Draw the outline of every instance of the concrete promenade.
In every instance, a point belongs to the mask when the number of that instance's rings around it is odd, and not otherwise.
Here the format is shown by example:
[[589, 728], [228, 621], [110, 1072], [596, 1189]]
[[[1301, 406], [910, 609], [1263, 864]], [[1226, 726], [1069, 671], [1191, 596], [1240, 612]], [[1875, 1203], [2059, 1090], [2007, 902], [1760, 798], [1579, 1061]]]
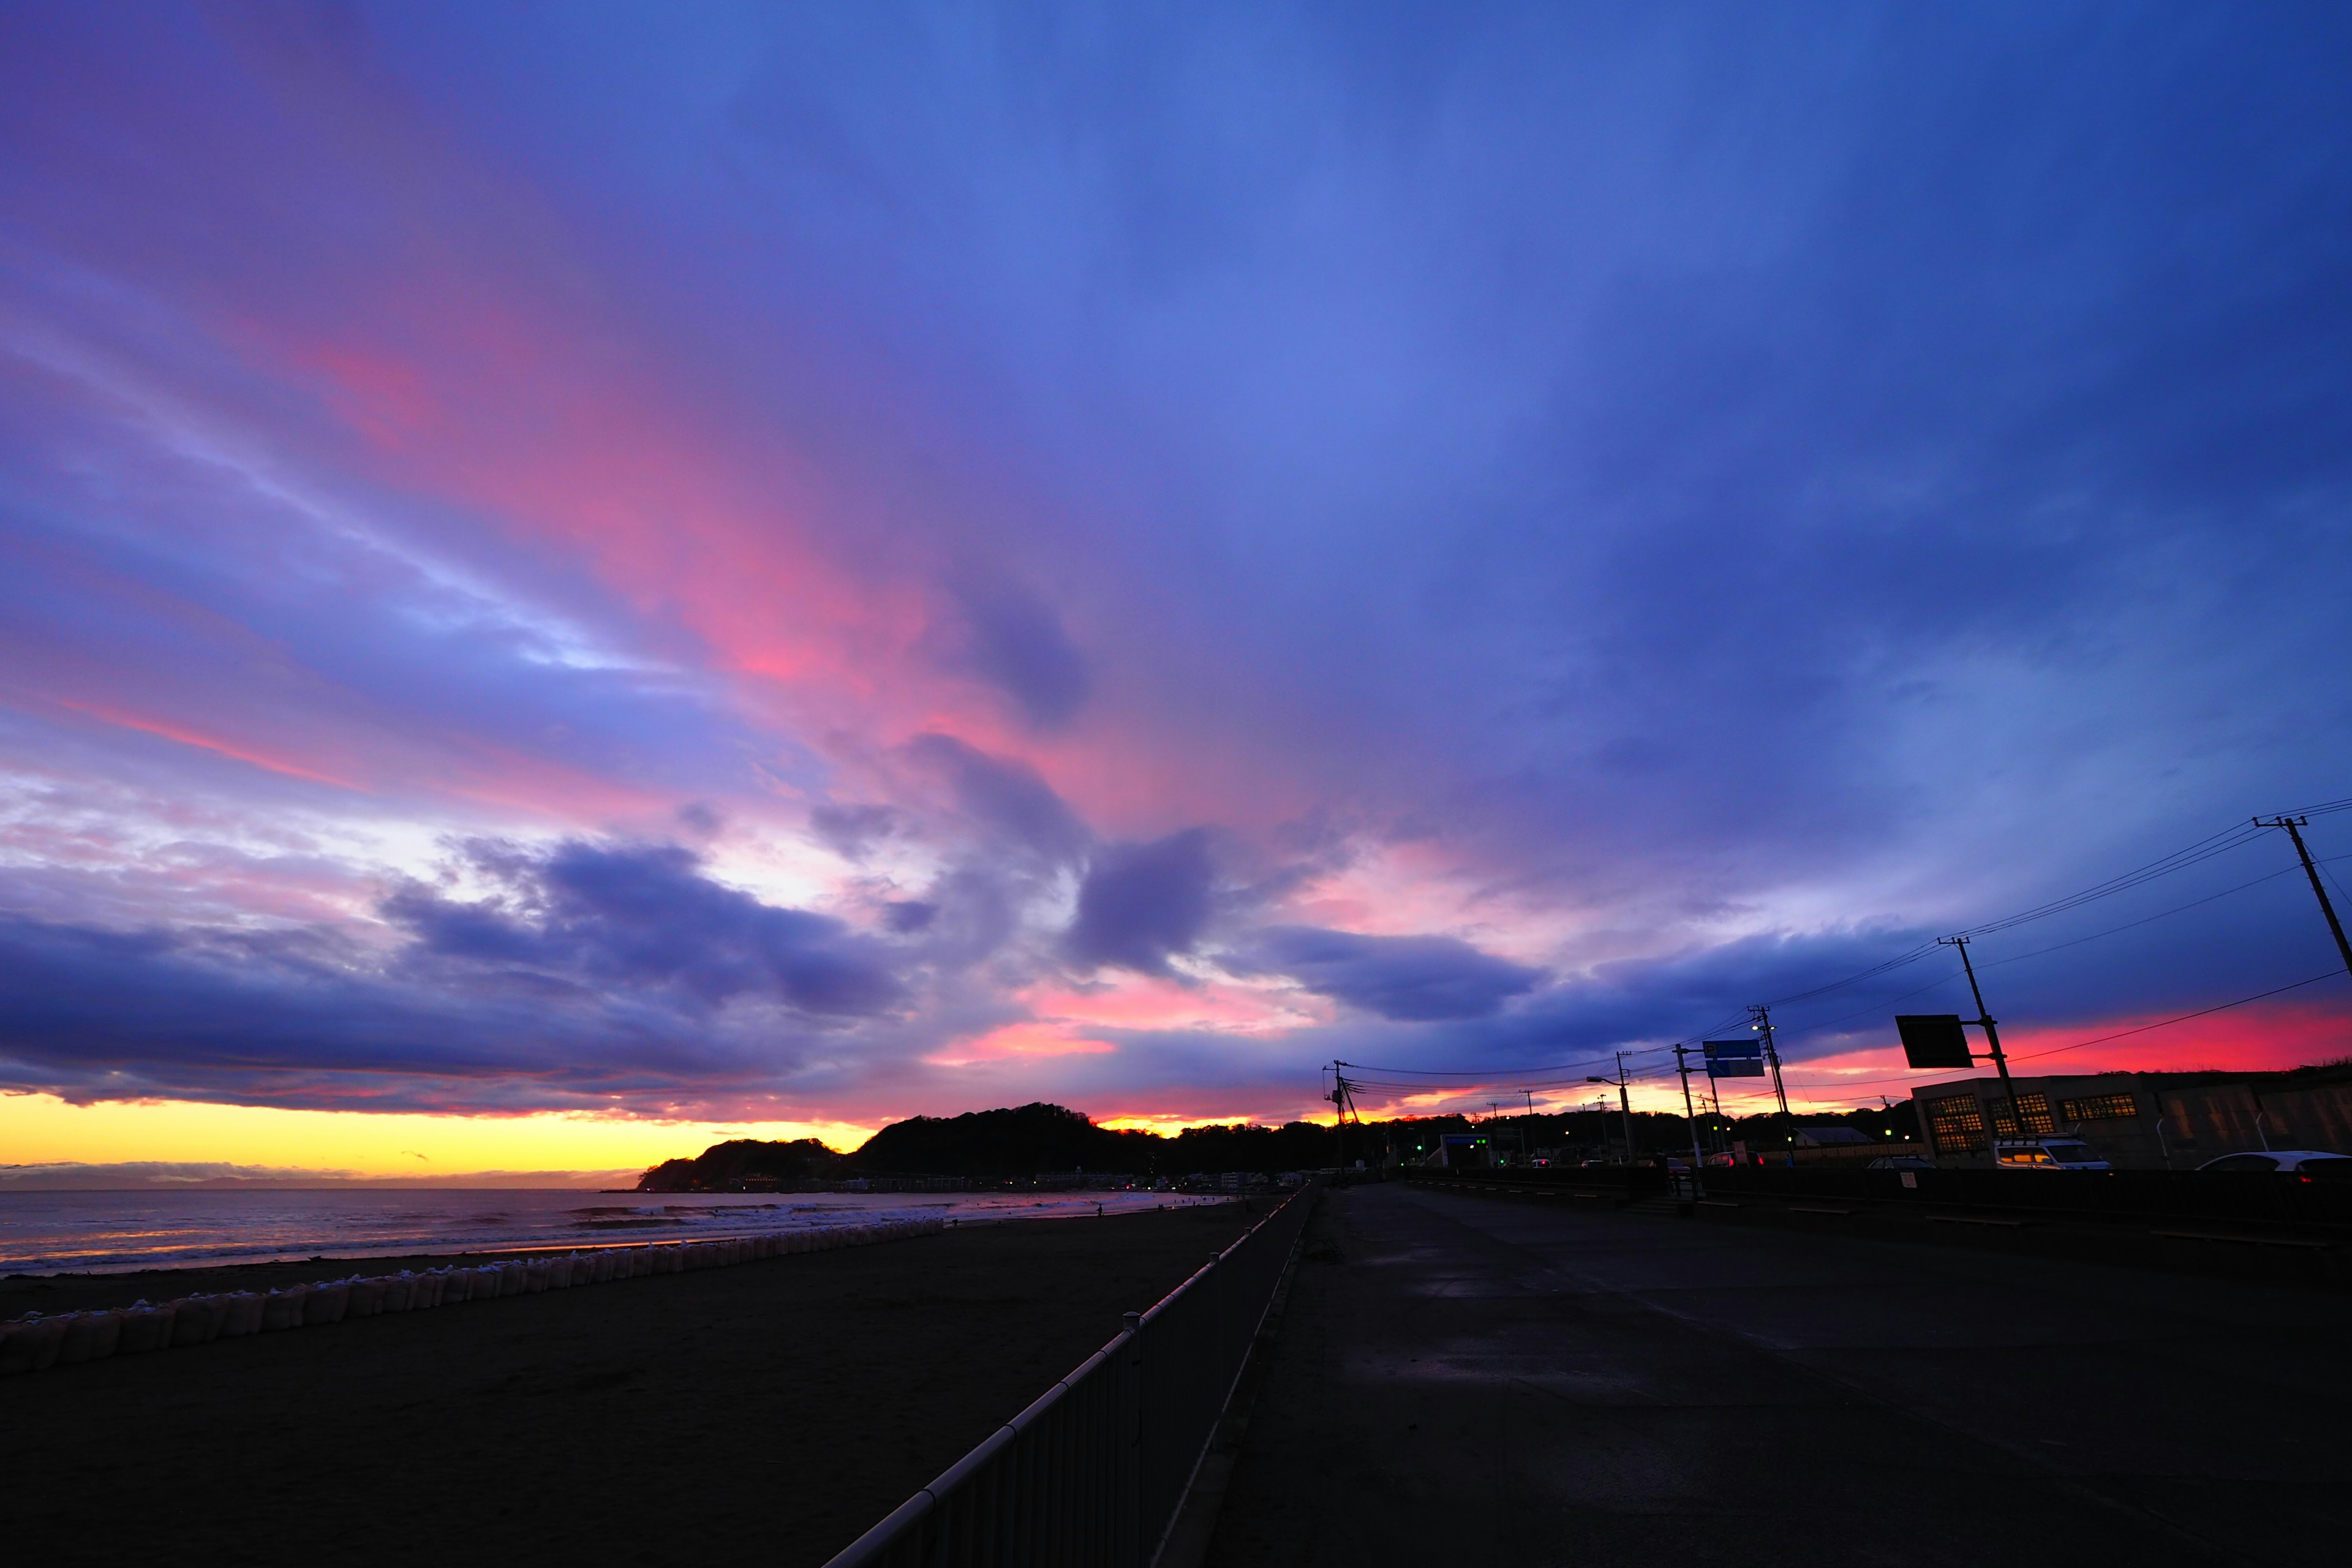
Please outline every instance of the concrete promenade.
[[1539, 1565], [2017, 1564], [2021, 1568], [2342, 1562], [2352, 1549], [2352, 1304], [2340, 1295], [1967, 1251], [1748, 1229], [1385, 1185], [1332, 1192], [1317, 1219], [1207, 1559], [1213, 1568], [1465, 1563]]

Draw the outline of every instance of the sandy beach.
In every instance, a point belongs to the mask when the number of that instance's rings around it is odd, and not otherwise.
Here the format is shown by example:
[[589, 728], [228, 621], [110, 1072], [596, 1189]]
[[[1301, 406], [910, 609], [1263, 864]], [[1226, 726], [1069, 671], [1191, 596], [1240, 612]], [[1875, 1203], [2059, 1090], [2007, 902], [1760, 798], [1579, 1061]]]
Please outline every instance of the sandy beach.
[[[744, 1551], [782, 1567], [820, 1563], [1034, 1397], [1254, 1221], [1230, 1205], [1092, 1219], [1006, 1223], [897, 1242], [248, 1338], [17, 1376], [0, 1382], [0, 1539], [42, 1563], [112, 1563], [131, 1558], [228, 1563], [552, 1557], [659, 1564]], [[0, 1282], [0, 1315], [403, 1268], [437, 1260], [402, 1259]]]

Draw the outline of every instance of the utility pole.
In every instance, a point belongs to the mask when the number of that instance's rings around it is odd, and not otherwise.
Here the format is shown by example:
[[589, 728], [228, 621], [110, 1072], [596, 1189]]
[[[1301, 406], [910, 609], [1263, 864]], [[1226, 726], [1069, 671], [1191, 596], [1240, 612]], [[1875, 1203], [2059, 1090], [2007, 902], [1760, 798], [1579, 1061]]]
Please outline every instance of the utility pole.
[[2344, 928], [2334, 910], [2315, 865], [2300, 836], [2299, 827], [2308, 824], [2307, 816], [2292, 817], [2282, 816], [2271, 819], [2252, 818], [2255, 826], [2282, 827], [2288, 833], [2312, 886], [2347, 972], [2352, 973], [2352, 941], [2348, 941]]
[[1351, 1106], [1351, 1086], [1344, 1076], [1345, 1062], [1335, 1060], [1332, 1066], [1334, 1084], [1330, 1098], [1335, 1107], [1335, 1136], [1338, 1145], [1337, 1165], [1343, 1171], [1348, 1168], [1346, 1139], [1346, 1116]]
[[1689, 1071], [1686, 1058], [1689, 1047], [1678, 1043], [1673, 1048], [1677, 1059], [1677, 1068], [1685, 1102], [1686, 1122], [1690, 1133], [1695, 1184], [1705, 1163], [1702, 1153], [1695, 1110], [1690, 1090]]
[[1958, 949], [1979, 1016], [1973, 1022], [1985, 1030], [1990, 1052], [1998, 1070], [2017, 1136], [2021, 1139], [2028, 1133], [1998, 1036], [1996, 1021], [1988, 1014], [1969, 953], [1969, 937], [1963, 936], [1937, 938], [1938, 944], [1954, 946]]
[[1612, 1084], [1619, 1088], [1627, 1150], [1627, 1163], [1630, 1167], [1636, 1160], [1633, 1128], [1631, 1117], [1630, 1101], [1622, 1050], [1615, 1053], [1617, 1074], [1612, 1078], [1588, 1074], [1587, 1081], [1591, 1083]]
[[1752, 1019], [1751, 1031], [1762, 1033], [1765, 1058], [1769, 1067], [1780, 1114], [1785, 1142], [1793, 1148], [1793, 1120], [1783, 1084], [1780, 1061], [1777, 1054], [1773, 1030], [1768, 1005], [1752, 1005], [1748, 1009]]

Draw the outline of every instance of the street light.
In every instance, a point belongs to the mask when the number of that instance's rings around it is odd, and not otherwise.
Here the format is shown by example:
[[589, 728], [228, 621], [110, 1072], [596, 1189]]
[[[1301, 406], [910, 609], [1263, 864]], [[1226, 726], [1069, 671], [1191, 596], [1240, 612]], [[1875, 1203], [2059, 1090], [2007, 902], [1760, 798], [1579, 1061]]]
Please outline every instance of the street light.
[[1615, 1078], [1588, 1074], [1588, 1083], [1612, 1084], [1620, 1089], [1622, 1110], [1624, 1121], [1627, 1149], [1627, 1165], [1632, 1166], [1636, 1160], [1633, 1123], [1631, 1120], [1630, 1100], [1622, 1058], [1623, 1052], [1615, 1053], [1618, 1071]]

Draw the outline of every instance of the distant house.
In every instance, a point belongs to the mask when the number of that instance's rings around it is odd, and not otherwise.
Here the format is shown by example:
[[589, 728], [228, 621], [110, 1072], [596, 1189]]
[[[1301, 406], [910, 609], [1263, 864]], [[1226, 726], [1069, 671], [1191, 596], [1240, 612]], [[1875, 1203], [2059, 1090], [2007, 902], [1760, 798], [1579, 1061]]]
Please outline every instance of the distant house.
[[1864, 1133], [1849, 1126], [1830, 1125], [1799, 1128], [1794, 1138], [1799, 1147], [1822, 1147], [1862, 1144], [1871, 1142]]

